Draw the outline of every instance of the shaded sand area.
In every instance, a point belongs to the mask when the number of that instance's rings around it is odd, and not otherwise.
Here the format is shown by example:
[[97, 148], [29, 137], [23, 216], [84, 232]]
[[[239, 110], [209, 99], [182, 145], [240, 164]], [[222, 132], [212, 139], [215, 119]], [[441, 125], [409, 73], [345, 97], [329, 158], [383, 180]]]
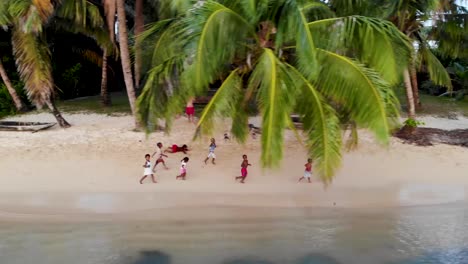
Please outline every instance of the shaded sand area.
[[[109, 116], [93, 114], [70, 114], [65, 117], [73, 124], [72, 128], [64, 130], [57, 127], [36, 133], [22, 132], [0, 132], [0, 218], [29, 220], [37, 218], [73, 221], [84, 219], [95, 220], [104, 219], [122, 220], [181, 217], [181, 213], [205, 219], [208, 215], [196, 215], [197, 208], [205, 207], [258, 208], [266, 209], [245, 215], [274, 214], [269, 208], [337, 207], [354, 208], [386, 207], [435, 204], [467, 201], [468, 181], [468, 148], [443, 145], [420, 147], [403, 144], [397, 139], [392, 139], [388, 149], [377, 145], [371, 136], [362, 133], [358, 150], [344, 154], [343, 164], [331, 186], [325, 189], [317, 179], [312, 184], [296, 182], [302, 175], [307, 156], [304, 149], [290, 131], [286, 132], [284, 162], [278, 170], [262, 170], [259, 163], [260, 153], [260, 138], [250, 139], [245, 146], [223, 141], [224, 124], [214, 136], [218, 143], [216, 165], [202, 163], [208, 152], [209, 138], [191, 143], [194, 127], [183, 118], [176, 120], [172, 134], [154, 133], [147, 137], [144, 133], [131, 131], [132, 119], [128, 116]], [[175, 181], [183, 154], [170, 154], [166, 160], [169, 170], [158, 167], [156, 175], [159, 184], [152, 184], [149, 179], [141, 186], [138, 181], [143, 171], [144, 154], [153, 153], [156, 142], [162, 142], [165, 147], [175, 144], [189, 144], [192, 149], [188, 166], [187, 181]], [[241, 154], [247, 154], [251, 164], [246, 184], [235, 183], [234, 177], [240, 175]], [[51, 114], [33, 114], [13, 118], [18, 121], [53, 121]], [[447, 121], [429, 118], [425, 121], [427, 126]], [[459, 120], [460, 126], [468, 125], [468, 120]], [[230, 214], [218, 216], [229, 218]]]

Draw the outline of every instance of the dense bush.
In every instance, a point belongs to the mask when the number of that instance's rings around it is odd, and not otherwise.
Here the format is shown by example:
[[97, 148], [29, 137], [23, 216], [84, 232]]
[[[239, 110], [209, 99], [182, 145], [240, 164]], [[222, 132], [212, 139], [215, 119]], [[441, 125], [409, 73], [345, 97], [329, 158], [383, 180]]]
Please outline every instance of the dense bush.
[[10, 96], [6, 87], [3, 83], [0, 83], [0, 118], [1, 118], [8, 115], [14, 114], [16, 111], [14, 104]]
[[[17, 111], [10, 95], [4, 83], [0, 81], [0, 118], [2, 118], [6, 116], [15, 114]], [[28, 104], [29, 102], [22, 88], [23, 84], [20, 82], [13, 82], [14, 87], [21, 99], [22, 99], [23, 103]], [[27, 105], [28, 108], [31, 105]]]

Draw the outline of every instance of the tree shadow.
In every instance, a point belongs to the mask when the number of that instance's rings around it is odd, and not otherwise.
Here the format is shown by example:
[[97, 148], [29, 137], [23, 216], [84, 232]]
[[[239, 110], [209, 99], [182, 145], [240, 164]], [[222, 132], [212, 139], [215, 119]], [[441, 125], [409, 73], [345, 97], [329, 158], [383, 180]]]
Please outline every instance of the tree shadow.
[[239, 257], [241, 258], [236, 258], [228, 260], [222, 262], [222, 264], [273, 264], [272, 262], [255, 257]]
[[131, 264], [170, 264], [171, 262], [171, 256], [163, 252], [156, 250], [152, 250], [150, 251], [144, 251], [140, 252], [140, 255], [138, 259], [133, 263]]
[[341, 264], [340, 262], [333, 258], [329, 256], [323, 254], [317, 253], [310, 253], [312, 254], [308, 254], [302, 257], [295, 262], [297, 264]]

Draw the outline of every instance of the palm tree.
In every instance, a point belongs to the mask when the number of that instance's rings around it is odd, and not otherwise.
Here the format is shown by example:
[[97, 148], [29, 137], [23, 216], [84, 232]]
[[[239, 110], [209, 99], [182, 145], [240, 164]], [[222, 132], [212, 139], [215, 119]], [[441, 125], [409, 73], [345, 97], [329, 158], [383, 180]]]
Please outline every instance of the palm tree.
[[[125, 0], [104, 0], [104, 4], [105, 12], [107, 19], [107, 23], [110, 29], [111, 25], [115, 25], [115, 16], [117, 13], [118, 31], [118, 36], [120, 51], [120, 55], [123, 73], [128, 97], [132, 113], [135, 117], [135, 124], [138, 128], [139, 125], [136, 116], [136, 107], [135, 105], [136, 97], [133, 79], [132, 69], [128, 43], [128, 32], [126, 23], [127, 23], [125, 11]], [[109, 31], [113, 36], [114, 32], [113, 29]]]
[[0, 59], [0, 75], [12, 99], [18, 112], [22, 112], [26, 110], [26, 106], [18, 95], [10, 80], [4, 67], [1, 58]]
[[[111, 25], [107, 25], [107, 31], [104, 20], [97, 5], [88, 0], [64, 0], [58, 10], [57, 18], [66, 19], [61, 24], [55, 23], [64, 29], [75, 33], [79, 33], [92, 38], [99, 44], [102, 50], [102, 59], [100, 65], [102, 69], [101, 80], [101, 102], [103, 106], [111, 106], [111, 100], [107, 85], [108, 56], [116, 52], [114, 49], [114, 27]], [[69, 21], [72, 21], [75, 27], [69, 28]]]
[[30, 100], [39, 108], [45, 105], [50, 109], [60, 126], [65, 128], [70, 126], [55, 106], [53, 97], [54, 91], [54, 86], [50, 58], [50, 51], [45, 40], [44, 31], [44, 27], [52, 16], [55, 10], [54, 2], [47, 0], [38, 0], [33, 2], [26, 0], [4, 0], [0, 6], [0, 25], [5, 26], [10, 26], [12, 31], [12, 40], [13, 52], [18, 70], [21, 78], [25, 84], [25, 89]]
[[[401, 81], [401, 65], [407, 65], [410, 48], [408, 39], [390, 22], [361, 16], [336, 17], [327, 5], [316, 1], [296, 0], [256, 1], [252, 0], [226, 1], [198, 1], [195, 5], [173, 4], [173, 8], [189, 6], [178, 10], [178, 16], [158, 22], [142, 35], [144, 39], [154, 39], [152, 61], [153, 65], [138, 101], [140, 118], [147, 129], [152, 129], [156, 118], [166, 118], [168, 127], [175, 113], [179, 111], [188, 97], [204, 94], [214, 81], [222, 80], [222, 84], [202, 113], [198, 123], [196, 136], [211, 133], [216, 115], [232, 117], [232, 133], [240, 142], [244, 142], [248, 134], [248, 102], [255, 102], [262, 116], [262, 165], [266, 167], [277, 166], [282, 157], [284, 128], [294, 128], [290, 116], [294, 112], [301, 116], [309, 153], [315, 161], [317, 171], [325, 183], [329, 183], [341, 160], [342, 135], [339, 115], [344, 114], [359, 127], [373, 131], [377, 139], [384, 143], [388, 142], [389, 132], [396, 123], [398, 103], [392, 89], [393, 85]], [[171, 94], [166, 88], [168, 80], [181, 83]]]
[[[429, 73], [430, 78], [435, 84], [446, 87], [450, 90], [453, 88], [449, 74], [432, 51], [430, 43], [431, 36], [425, 33], [428, 29], [425, 25], [428, 21], [443, 15], [446, 10], [456, 4], [451, 0], [426, 0], [422, 1], [404, 0], [393, 1], [381, 0], [366, 1], [362, 0], [356, 0], [357, 3], [343, 0], [332, 0], [331, 3], [336, 9], [343, 13], [356, 12], [363, 14], [385, 18], [395, 24], [399, 30], [410, 38], [414, 46], [410, 62], [404, 74], [404, 82], [406, 90], [406, 95], [408, 111], [408, 117], [414, 119], [416, 115], [416, 110], [421, 104], [419, 97], [419, 93], [417, 76], [418, 68], [425, 67]], [[437, 41], [444, 41], [440, 39]]]
[[48, 26], [53, 26], [57, 28], [61, 28], [74, 33], [80, 33], [94, 38], [100, 46], [107, 47], [109, 45], [108, 36], [103, 26], [103, 22], [98, 9], [95, 5], [86, 0], [69, 0], [61, 1], [59, 6], [57, 2], [49, 0], [39, 0], [31, 2], [30, 0], [8, 0], [2, 2], [3, 6], [0, 6], [0, 18], [3, 18], [3, 25], [9, 25], [12, 29], [12, 37], [13, 51], [20, 75], [24, 82], [29, 98], [39, 108], [46, 104], [54, 115], [61, 127], [69, 127], [70, 125], [62, 116], [56, 107], [53, 100], [54, 88], [54, 83], [52, 77], [50, 51], [47, 44], [44, 28]]

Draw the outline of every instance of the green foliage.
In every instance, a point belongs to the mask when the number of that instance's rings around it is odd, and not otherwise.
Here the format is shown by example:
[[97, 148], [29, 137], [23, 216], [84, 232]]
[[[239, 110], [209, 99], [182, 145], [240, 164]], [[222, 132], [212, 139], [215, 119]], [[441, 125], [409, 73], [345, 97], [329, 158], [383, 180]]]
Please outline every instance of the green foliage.
[[[362, 128], [369, 128], [381, 142], [386, 143], [397, 118], [399, 105], [391, 88], [401, 80], [402, 67], [408, 63], [411, 46], [407, 38], [392, 24], [381, 19], [358, 16], [336, 17], [326, 4], [310, 0], [261, 0], [217, 1], [211, 0], [194, 2], [180, 0], [172, 6], [178, 16], [155, 24], [142, 35], [144, 41], [150, 40], [152, 63], [143, 91], [138, 101], [139, 115], [143, 124], [151, 131], [157, 119], [166, 119], [169, 125], [172, 117], [184, 106], [188, 97], [204, 95], [214, 82], [221, 81], [221, 85], [210, 103], [205, 107], [197, 127], [197, 134], [212, 134], [215, 117], [232, 117], [232, 133], [241, 143], [246, 139], [248, 120], [248, 104], [254, 101], [262, 117], [262, 166], [267, 167], [276, 167], [282, 158], [284, 129], [291, 126], [290, 113], [299, 114], [302, 120], [309, 153], [316, 163], [316, 171], [321, 176], [324, 183], [329, 183], [341, 162], [342, 135], [339, 114], [345, 112], [349, 117], [348, 121]], [[180, 6], [189, 3], [182, 11]]]
[[406, 120], [405, 120], [403, 124], [406, 126], [413, 128], [415, 128], [421, 125], [424, 125], [425, 123], [421, 121], [416, 120], [411, 118], [410, 118]]
[[79, 81], [80, 76], [81, 72], [82, 66], [80, 63], [76, 63], [75, 65], [63, 71], [62, 76], [62, 78], [65, 83], [65, 84], [67, 87], [75, 89]]
[[6, 87], [3, 83], [0, 83], [0, 118], [10, 115], [12, 115], [16, 113], [16, 108]]
[[[5, 85], [1, 80], [0, 83], [0, 118], [10, 115], [13, 115], [17, 113], [17, 111], [13, 101]], [[15, 89], [18, 95], [23, 101], [23, 102], [27, 102], [26, 97], [25, 93], [24, 95], [24, 90], [22, 89], [23, 85], [22, 83], [17, 81], [13, 81], [13, 86]]]

